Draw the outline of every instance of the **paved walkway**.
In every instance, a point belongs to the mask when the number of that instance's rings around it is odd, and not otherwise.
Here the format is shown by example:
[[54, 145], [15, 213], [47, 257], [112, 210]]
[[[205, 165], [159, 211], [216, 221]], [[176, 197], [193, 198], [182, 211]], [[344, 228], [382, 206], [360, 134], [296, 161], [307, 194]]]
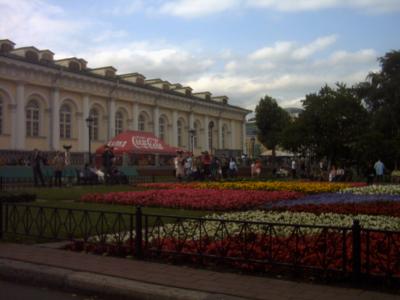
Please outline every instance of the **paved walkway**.
[[[294, 299], [304, 300], [311, 299], [337, 300], [342, 299], [377, 299], [381, 300], [392, 299], [400, 300], [400, 295], [387, 294], [376, 292], [350, 288], [344, 288], [259, 277], [228, 273], [223, 273], [206, 270], [118, 258], [106, 257], [35, 246], [31, 246], [16, 244], [0, 243], [0, 276], [16, 279], [23, 277], [28, 280], [31, 273], [37, 278], [43, 272], [42, 285], [47, 280], [53, 284], [61, 287], [86, 288], [90, 292], [91, 281], [96, 281], [97, 286], [91, 285], [99, 291], [111, 294], [119, 290], [122, 295], [134, 297], [137, 289], [138, 293], [136, 299], [144, 298], [151, 299], [271, 299], [281, 299], [285, 300]], [[62, 274], [63, 282], [57, 284], [56, 277]], [[125, 288], [126, 293], [122, 293]]]

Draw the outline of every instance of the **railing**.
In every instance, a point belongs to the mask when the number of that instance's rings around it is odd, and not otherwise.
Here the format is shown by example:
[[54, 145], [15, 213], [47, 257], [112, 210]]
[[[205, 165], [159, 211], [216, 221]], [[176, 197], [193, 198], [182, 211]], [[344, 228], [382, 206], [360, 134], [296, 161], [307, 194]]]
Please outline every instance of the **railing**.
[[[34, 187], [34, 182], [33, 178], [20, 178], [4, 177], [0, 176], [0, 191], [6, 191], [19, 190], [22, 188], [30, 188]], [[176, 180], [174, 176], [156, 176], [154, 175], [144, 176], [138, 175], [140, 176], [127, 176], [128, 183], [131, 184], [147, 183], [162, 182], [172, 182]], [[78, 183], [75, 175], [74, 177], [65, 177], [65, 184], [70, 185], [74, 185]], [[50, 176], [45, 176], [46, 186], [50, 187], [53, 186], [54, 177]], [[90, 184], [81, 182], [80, 184]], [[99, 181], [95, 184], [101, 184]]]
[[140, 259], [164, 259], [178, 263], [220, 266], [248, 271], [293, 274], [297, 275], [314, 274], [326, 278], [350, 278], [358, 281], [362, 279], [373, 280], [382, 279], [386, 282], [400, 282], [400, 232], [363, 229], [355, 219], [351, 227], [317, 226], [312, 225], [235, 221], [216, 219], [150, 214], [143, 213], [140, 207], [131, 212], [118, 212], [47, 207], [34, 204], [4, 203], [0, 205], [0, 238], [8, 239], [22, 236], [41, 241], [71, 240], [75, 248], [90, 245], [88, 249], [96, 253], [109, 252], [124, 255], [132, 255]]

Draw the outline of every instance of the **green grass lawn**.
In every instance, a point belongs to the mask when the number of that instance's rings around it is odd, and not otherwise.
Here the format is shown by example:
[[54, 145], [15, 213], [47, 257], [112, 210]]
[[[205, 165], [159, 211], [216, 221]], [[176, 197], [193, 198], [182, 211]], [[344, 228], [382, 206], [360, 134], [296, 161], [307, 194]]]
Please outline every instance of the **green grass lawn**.
[[[8, 232], [17, 232], [19, 235], [7, 234], [7, 240], [14, 240], [31, 243], [36, 240], [42, 242], [48, 240], [52, 240], [53, 235], [58, 237], [53, 240], [68, 238], [67, 233], [71, 228], [76, 227], [74, 230], [74, 237], [81, 237], [85, 235], [82, 230], [84, 223], [91, 219], [85, 226], [90, 226], [90, 235], [95, 235], [98, 229], [101, 232], [112, 232], [116, 230], [124, 231], [129, 226], [130, 220], [130, 215], [135, 213], [137, 207], [126, 205], [88, 203], [78, 202], [82, 194], [95, 192], [99, 193], [123, 191], [131, 191], [138, 190], [131, 186], [79, 186], [67, 188], [39, 188], [25, 189], [17, 192], [33, 193], [37, 195], [37, 200], [26, 204], [28, 209], [22, 205], [17, 205], [15, 210], [10, 214], [9, 211], [9, 218], [14, 218], [12, 224], [8, 228]], [[169, 215], [185, 217], [200, 217], [210, 213], [209, 211], [150, 207], [142, 207], [143, 214]], [[148, 221], [150, 227], [154, 222], [154, 217], [149, 217]], [[46, 237], [45, 239], [37, 239], [32, 236], [40, 235]], [[43, 222], [47, 225], [41, 229], [39, 222]], [[166, 222], [173, 222], [172, 218], [165, 218]], [[119, 222], [121, 222], [121, 228], [119, 229]], [[104, 226], [99, 223], [104, 221]], [[91, 212], [83, 212], [87, 210]]]
[[35, 194], [37, 195], [37, 199], [42, 200], [52, 201], [67, 200], [79, 200], [82, 195], [88, 193], [97, 193], [116, 192], [120, 192], [138, 190], [134, 187], [129, 185], [89, 185], [87, 186], [77, 186], [58, 188], [28, 188], [21, 190], [16, 191], [19, 192], [23, 192]]

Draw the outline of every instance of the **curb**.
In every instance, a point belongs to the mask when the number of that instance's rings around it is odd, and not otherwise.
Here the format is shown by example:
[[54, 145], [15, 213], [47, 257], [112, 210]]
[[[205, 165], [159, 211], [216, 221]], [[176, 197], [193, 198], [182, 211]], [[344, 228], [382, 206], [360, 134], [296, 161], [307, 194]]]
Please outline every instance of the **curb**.
[[224, 300], [238, 300], [243, 298], [220, 294], [215, 294], [199, 291], [183, 289], [167, 286], [152, 284], [131, 280], [109, 276], [85, 272], [81, 272], [59, 268], [6, 259], [0, 259], [0, 279], [28, 284], [72, 291], [78, 291], [87, 294], [95, 294], [100, 296], [117, 297], [120, 299], [126, 299], [171, 300], [175, 299], [180, 300], [215, 300], [219, 299]]

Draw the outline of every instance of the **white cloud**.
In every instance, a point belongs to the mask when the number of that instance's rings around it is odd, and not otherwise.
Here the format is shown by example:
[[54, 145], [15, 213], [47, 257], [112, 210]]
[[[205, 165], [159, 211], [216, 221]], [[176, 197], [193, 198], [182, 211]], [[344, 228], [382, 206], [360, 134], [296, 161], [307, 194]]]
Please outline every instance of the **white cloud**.
[[338, 36], [334, 35], [330, 35], [330, 36], [321, 37], [317, 39], [309, 44], [301, 47], [295, 50], [292, 55], [295, 59], [303, 59], [308, 57], [317, 52], [325, 49], [336, 42]]
[[39, 0], [22, 0], [16, 1], [0, 0], [0, 9], [1, 13], [0, 24], [0, 36], [6, 37], [24, 45], [33, 45], [41, 46], [44, 40], [47, 44], [43, 46], [52, 48], [69, 44], [71, 45], [71, 36], [88, 24], [78, 20], [71, 20], [67, 19], [62, 8]]
[[185, 18], [191, 18], [200, 17], [208, 15], [222, 12], [236, 7], [241, 3], [241, 0], [178, 0], [174, 0], [166, 3], [162, 5], [159, 11], [163, 13]]
[[120, 44], [105, 48], [95, 48], [80, 54], [81, 57], [89, 57], [89, 67], [98, 67], [106, 65], [112, 65], [118, 69], [118, 73], [139, 72], [148, 77], [161, 77], [166, 80], [171, 81], [180, 81], [205, 72], [209, 70], [214, 63], [212, 59], [196, 56], [185, 50], [175, 46], [163, 43], [144, 41], [142, 42], [136, 42], [124, 45]]
[[282, 11], [310, 11], [340, 7], [364, 10], [368, 12], [378, 12], [383, 13], [395, 11], [400, 11], [400, 1], [396, 0], [326, 0], [247, 0], [246, 2], [247, 6], [260, 7]]

